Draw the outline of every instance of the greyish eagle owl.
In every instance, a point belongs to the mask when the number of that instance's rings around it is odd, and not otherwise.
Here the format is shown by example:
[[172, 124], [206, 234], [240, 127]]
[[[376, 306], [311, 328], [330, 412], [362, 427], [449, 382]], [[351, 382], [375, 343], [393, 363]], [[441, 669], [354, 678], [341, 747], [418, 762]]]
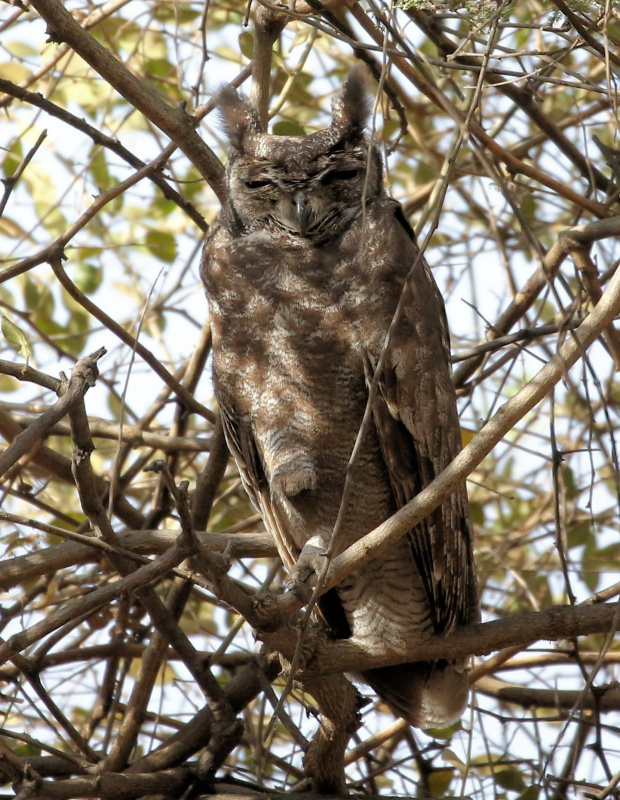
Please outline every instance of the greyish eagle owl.
[[[270, 135], [263, 130], [256, 112], [231, 89], [220, 93], [221, 112], [231, 145], [227, 170], [227, 199], [205, 242], [202, 272], [211, 311], [215, 389], [228, 442], [248, 493], [274, 538], [283, 562], [298, 580], [308, 580], [330, 537], [340, 506], [346, 470], [367, 403], [369, 387], [403, 288], [418, 253], [415, 237], [399, 203], [385, 195], [380, 154], [363, 133], [371, 111], [362, 73], [352, 71], [333, 101], [333, 121], [327, 129], [301, 137]], [[431, 482], [459, 451], [461, 438], [449, 361], [449, 336], [443, 302], [426, 262], [421, 258], [412, 273], [405, 305], [394, 332], [353, 477], [353, 488], [336, 544], [337, 554], [383, 522]], [[467, 494], [464, 485], [384, 554], [366, 565], [320, 599], [320, 613], [336, 638], [352, 637], [371, 652], [397, 649], [401, 643], [443, 633], [479, 619]], [[363, 672], [361, 676], [395, 712], [418, 727], [445, 726], [459, 718], [467, 702], [468, 687], [465, 663], [411, 663]]]

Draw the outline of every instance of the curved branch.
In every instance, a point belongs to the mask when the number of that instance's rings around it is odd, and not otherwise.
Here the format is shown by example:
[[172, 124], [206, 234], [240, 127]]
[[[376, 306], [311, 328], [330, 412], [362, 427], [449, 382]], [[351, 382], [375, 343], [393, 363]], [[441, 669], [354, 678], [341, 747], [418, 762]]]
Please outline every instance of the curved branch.
[[[31, 92], [5, 79], [0, 78], [0, 90], [9, 96], [14, 97], [41, 109], [47, 113], [88, 136], [94, 143], [102, 146], [117, 154], [133, 167], [139, 170], [145, 167], [146, 163], [136, 156], [121, 144], [119, 140], [103, 133], [90, 124], [35, 92]], [[172, 187], [159, 171], [148, 173], [148, 179], [158, 186], [165, 198], [174, 202], [187, 214], [202, 231], [206, 232], [208, 227], [204, 218], [195, 207]]]
[[194, 129], [195, 120], [181, 108], [172, 108], [155, 92], [148, 88], [139, 78], [135, 76], [116, 58], [80, 26], [59, 0], [33, 0], [32, 5], [47, 23], [50, 40], [57, 42], [65, 42], [132, 105], [174, 141], [209, 183], [220, 200], [224, 198], [224, 171], [222, 165], [211, 149], [205, 144]]
[[542, 689], [508, 683], [492, 677], [484, 677], [476, 685], [476, 691], [492, 697], [501, 702], [506, 702], [516, 704], [526, 708], [533, 707], [555, 708], [569, 711], [577, 705], [581, 709], [595, 710], [603, 712], [620, 710], [620, 689], [617, 684], [586, 691], [576, 690]]
[[315, 653], [297, 677], [301, 680], [335, 672], [356, 672], [415, 661], [434, 661], [440, 659], [454, 660], [472, 655], [485, 655], [503, 648], [518, 646], [524, 648], [539, 640], [551, 641], [599, 633], [607, 633], [620, 630], [620, 602], [595, 606], [556, 606], [544, 611], [512, 616], [507, 618], [460, 628], [447, 635], [433, 636], [426, 640], [411, 643], [392, 652], [383, 648], [381, 652], [371, 653], [354, 640], [344, 640], [329, 642], [320, 641]]
[[[86, 563], [100, 560], [101, 552], [95, 539], [92, 545], [70, 542], [35, 551], [26, 555], [0, 561], [0, 589], [5, 591], [13, 587], [59, 570]], [[225, 553], [232, 558], [244, 558], [277, 557], [277, 551], [271, 535], [266, 533], [213, 534], [209, 533], [198, 533], [198, 539], [209, 552]], [[142, 530], [123, 534], [118, 537], [122, 550], [131, 550], [140, 555], [164, 554], [175, 542], [180, 532], [171, 530]], [[63, 529], [36, 523], [25, 518], [16, 520], [15, 516], [0, 512], [0, 521], [18, 523], [24, 525], [32, 525], [54, 535], [69, 535]]]

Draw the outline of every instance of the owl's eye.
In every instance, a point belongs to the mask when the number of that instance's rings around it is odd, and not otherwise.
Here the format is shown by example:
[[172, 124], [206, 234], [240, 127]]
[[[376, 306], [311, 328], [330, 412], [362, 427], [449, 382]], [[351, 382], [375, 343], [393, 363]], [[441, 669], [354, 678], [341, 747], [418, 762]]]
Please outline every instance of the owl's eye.
[[358, 176], [359, 172], [359, 169], [354, 169], [346, 170], [333, 170], [327, 173], [322, 179], [323, 184], [328, 184], [337, 181], [345, 181], [350, 180]]
[[252, 190], [263, 188], [272, 184], [272, 181], [265, 179], [260, 180], [249, 180], [244, 182], [245, 188]]

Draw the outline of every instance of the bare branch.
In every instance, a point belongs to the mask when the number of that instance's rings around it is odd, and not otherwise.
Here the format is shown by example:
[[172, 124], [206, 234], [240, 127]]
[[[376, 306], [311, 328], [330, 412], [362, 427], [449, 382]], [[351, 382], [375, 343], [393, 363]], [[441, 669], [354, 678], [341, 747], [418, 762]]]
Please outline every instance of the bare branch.
[[194, 120], [181, 108], [173, 109], [128, 70], [76, 22], [72, 16], [58, 0], [35, 0], [32, 5], [47, 23], [50, 40], [57, 42], [65, 42], [136, 108], [155, 124], [175, 142], [210, 184], [219, 198], [223, 201], [224, 193], [222, 165], [214, 154], [200, 138], [194, 129]]
[[317, 652], [301, 671], [299, 679], [339, 671], [352, 672], [414, 661], [433, 661], [441, 659], [455, 660], [470, 655], [486, 655], [499, 649], [518, 646], [524, 648], [539, 640], [553, 641], [598, 633], [611, 633], [620, 629], [620, 603], [592, 606], [555, 606], [544, 611], [518, 615], [499, 620], [456, 629], [447, 636], [435, 636], [423, 641], [409, 643], [407, 647], [395, 652], [371, 653], [366, 652], [363, 647], [351, 640], [323, 643]]

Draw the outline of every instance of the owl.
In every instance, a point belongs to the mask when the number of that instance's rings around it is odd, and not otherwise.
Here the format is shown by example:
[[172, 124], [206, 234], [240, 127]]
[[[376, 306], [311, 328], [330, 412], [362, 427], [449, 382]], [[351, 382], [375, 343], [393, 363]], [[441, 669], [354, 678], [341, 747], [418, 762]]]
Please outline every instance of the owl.
[[[334, 99], [331, 126], [300, 138], [265, 133], [254, 108], [228, 89], [220, 94], [220, 111], [230, 143], [226, 202], [207, 236], [201, 269], [211, 312], [214, 385], [227, 440], [248, 493], [272, 535], [293, 582], [311, 583], [331, 536], [340, 507], [347, 468], [388, 331], [406, 283], [405, 304], [391, 336], [374, 403], [352, 476], [352, 488], [335, 544], [336, 555], [384, 521], [430, 483], [460, 450], [460, 430], [449, 360], [449, 333], [442, 299], [400, 204], [385, 195], [381, 154], [365, 134], [370, 108], [363, 73], [353, 70]], [[380, 653], [479, 620], [467, 495], [464, 485], [385, 553], [361, 567], [320, 599], [320, 614], [335, 638], [354, 638], [370, 652]], [[469, 696], [465, 663], [411, 663], [361, 672], [360, 676], [398, 716], [421, 728], [446, 726], [460, 717]]]

